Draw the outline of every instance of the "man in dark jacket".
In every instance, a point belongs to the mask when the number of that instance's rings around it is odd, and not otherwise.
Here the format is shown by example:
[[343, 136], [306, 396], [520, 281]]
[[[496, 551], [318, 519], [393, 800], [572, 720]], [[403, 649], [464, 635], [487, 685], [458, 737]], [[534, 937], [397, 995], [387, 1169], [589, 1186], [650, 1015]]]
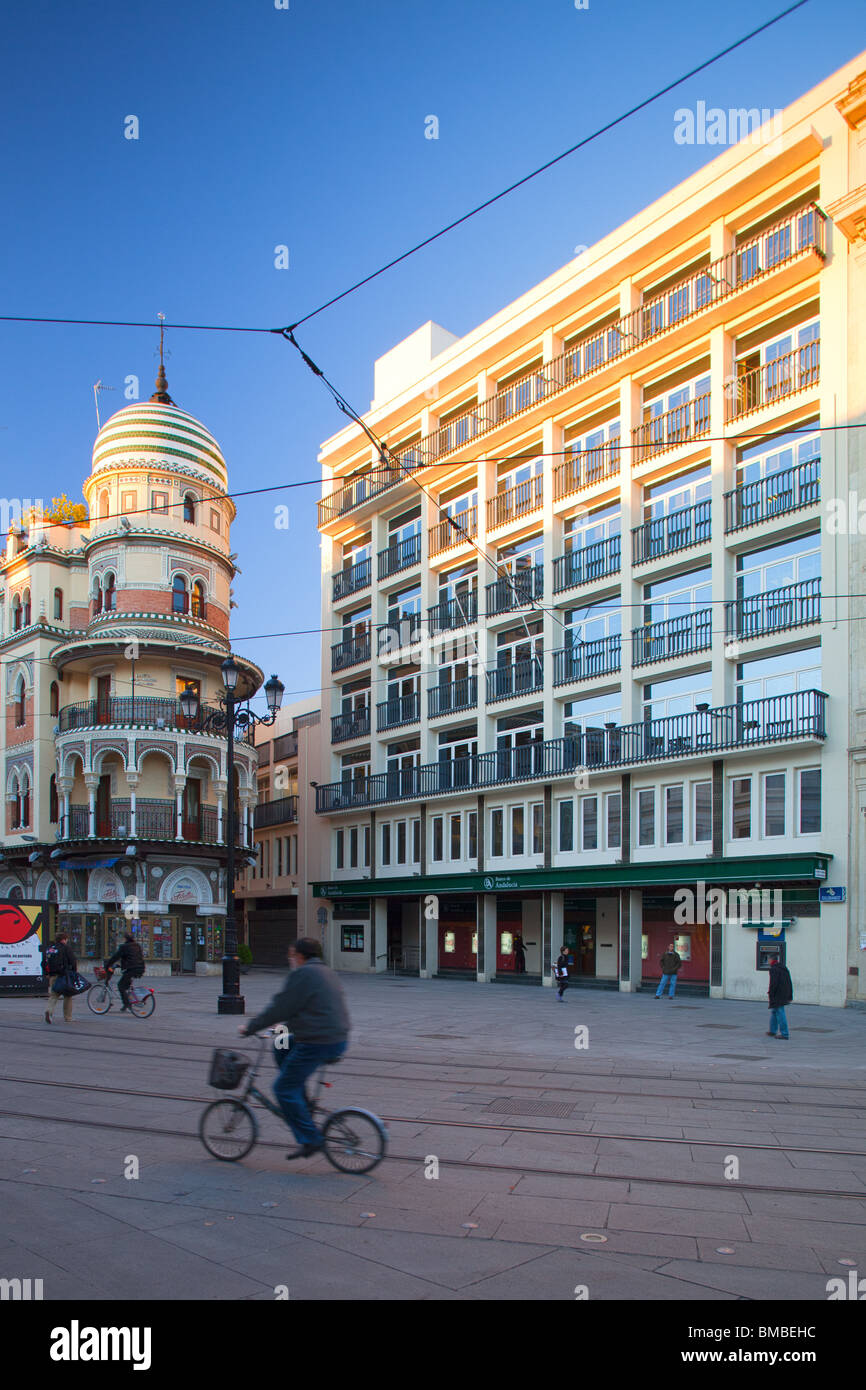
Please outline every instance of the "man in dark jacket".
[[666, 983], [670, 982], [669, 995], [670, 999], [674, 999], [678, 972], [682, 964], [682, 959], [674, 948], [674, 944], [670, 943], [668, 949], [660, 959], [660, 964], [662, 976], [655, 998], [659, 998], [663, 995]]
[[243, 1036], [249, 1036], [277, 1023], [284, 1023], [292, 1032], [291, 1046], [285, 1051], [273, 1092], [300, 1147], [287, 1156], [290, 1160], [315, 1154], [323, 1145], [323, 1137], [311, 1118], [304, 1089], [305, 1082], [323, 1063], [337, 1060], [346, 1050], [350, 1025], [343, 989], [334, 973], [323, 964], [320, 943], [312, 938], [299, 938], [289, 950], [290, 972], [281, 991], [266, 1009], [241, 1030]]
[[[56, 936], [54, 944], [56, 950], [46, 954], [48, 967], [54, 979], [69, 972], [77, 972], [77, 960], [68, 942], [68, 934], [62, 931]], [[73, 995], [61, 995], [52, 991], [48, 1007], [45, 1011], [45, 1022], [52, 1024], [52, 1016], [61, 998], [63, 999], [63, 1012], [64, 1022], [68, 1023], [72, 1021], [72, 1009]]]
[[105, 967], [108, 971], [116, 961], [124, 968], [118, 986], [122, 1002], [121, 1012], [130, 1011], [129, 998], [129, 988], [132, 979], [142, 977], [145, 972], [143, 953], [131, 932], [127, 932], [121, 945], [112, 957], [105, 961]]
[[785, 1008], [793, 999], [792, 981], [787, 967], [776, 960], [770, 965], [769, 976], [768, 997], [770, 1012], [768, 1036], [777, 1037], [781, 1040], [789, 1040], [789, 1034]]

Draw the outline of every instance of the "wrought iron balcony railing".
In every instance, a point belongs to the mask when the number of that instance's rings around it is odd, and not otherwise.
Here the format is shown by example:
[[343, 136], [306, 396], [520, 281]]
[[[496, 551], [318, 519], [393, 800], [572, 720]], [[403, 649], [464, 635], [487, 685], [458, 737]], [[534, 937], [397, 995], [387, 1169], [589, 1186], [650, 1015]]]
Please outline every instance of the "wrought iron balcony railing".
[[478, 600], [477, 591], [473, 590], [449, 600], [442, 600], [428, 609], [428, 624], [431, 635], [453, 630], [476, 623], [478, 615]]
[[371, 651], [370, 632], [348, 638], [341, 642], [331, 646], [331, 672], [339, 671], [360, 663], [370, 660]]
[[332, 716], [331, 744], [369, 735], [370, 731], [370, 706], [364, 708]]
[[469, 539], [473, 539], [477, 536], [478, 526], [478, 510], [476, 505], [459, 512], [452, 518], [446, 518], [429, 528], [429, 555], [434, 556], [454, 547]]
[[394, 698], [377, 704], [377, 731], [382, 731], [417, 722], [420, 718], [420, 692], [415, 692], [408, 695]]
[[449, 683], [428, 687], [428, 717], [433, 718], [474, 708], [477, 704], [477, 676], [473, 675]]
[[368, 557], [336, 572], [332, 575], [333, 589], [333, 602], [336, 602], [370, 585], [372, 577], [372, 560]]
[[[460, 786], [478, 790], [519, 781], [572, 777], [577, 769], [628, 766], [799, 740], [823, 740], [826, 736], [826, 693], [816, 690], [808, 690], [720, 707], [702, 707], [692, 712], [624, 725], [582, 729], [557, 738], [451, 760], [449, 777], [456, 776], [459, 763]], [[352, 784], [335, 783], [319, 786], [316, 795], [316, 813], [326, 813], [409, 799], [420, 799], [454, 789], [453, 781], [443, 788], [440, 763], [431, 763], [404, 771], [373, 774]]]
[[542, 598], [543, 594], [543, 564], [536, 564], [525, 568], [519, 569], [485, 587], [486, 603], [486, 613], [488, 618], [519, 608]]
[[725, 531], [729, 533], [817, 503], [820, 499], [820, 458], [816, 457], [789, 469], [782, 470], [750, 483], [744, 483], [725, 494]]
[[508, 698], [536, 692], [543, 688], [543, 659], [539, 656], [535, 656], [507, 665], [488, 670], [486, 674], [487, 694], [486, 698], [488, 704]]
[[[94, 821], [95, 839], [177, 840], [177, 806], [174, 800], [154, 798], [137, 798], [134, 837], [130, 801], [113, 801], [108, 812], [97, 805]], [[225, 807], [223, 817], [223, 837], [220, 839], [218, 811], [216, 806], [202, 806], [194, 817], [182, 816], [181, 840], [186, 843], [224, 844], [226, 823]], [[60, 840], [85, 839], [89, 837], [89, 809], [87, 805], [74, 804], [69, 807], [68, 820], [61, 815]], [[238, 823], [236, 834], [236, 847], [249, 849], [252, 839], [245, 840], [243, 827]]]
[[[184, 716], [179, 701], [167, 697], [137, 696], [110, 696], [63, 706], [59, 712], [58, 721], [60, 733], [108, 726], [120, 728], [135, 728], [140, 727], [203, 734], [205, 718], [215, 707], [201, 705], [197, 716], [190, 720]], [[235, 741], [254, 745], [254, 729], [236, 728]]]
[[727, 421], [731, 422], [766, 406], [775, 404], [803, 390], [818, 384], [820, 377], [820, 339], [808, 344], [744, 373], [737, 379], [733, 396], [727, 405]]
[[711, 537], [711, 503], [709, 498], [694, 505], [648, 521], [632, 529], [633, 549], [633, 564], [637, 565], [669, 553], [707, 542]]
[[686, 442], [692, 442], [708, 435], [710, 431], [710, 394], [706, 393], [656, 416], [632, 429], [632, 464], [637, 464]]
[[632, 665], [638, 666], [702, 651], [711, 648], [713, 609], [707, 608], [666, 620], [647, 624], [632, 630]]
[[421, 556], [421, 534], [416, 534], [394, 544], [378, 553], [378, 579], [383, 580], [420, 562]]
[[742, 639], [779, 632], [819, 621], [821, 602], [821, 578], [813, 578], [726, 603], [726, 628], [729, 636]]
[[589, 329], [554, 359], [533, 368], [483, 402], [473, 402], [465, 412], [437, 430], [396, 453], [401, 466], [390, 466], [355, 476], [319, 502], [319, 526], [327, 524], [400, 483], [418, 467], [426, 467], [491, 430], [537, 406], [636, 351], [649, 342], [760, 282], [763, 288], [771, 274], [812, 253], [824, 259], [826, 215], [813, 202], [798, 209], [728, 253], [648, 299], [636, 309], [612, 323]]
[[254, 829], [261, 829], [298, 821], [298, 796], [289, 796], [260, 803], [254, 809]]
[[620, 670], [621, 666], [621, 634], [612, 634], [603, 638], [585, 642], [576, 642], [572, 645], [554, 652], [554, 686], [581, 681]]
[[377, 655], [380, 660], [386, 661], [393, 655], [402, 651], [417, 641], [422, 630], [422, 620], [420, 614], [412, 613], [396, 617], [386, 624], [377, 626], [376, 632], [377, 642]]
[[617, 573], [621, 567], [621, 538], [619, 534], [587, 546], [576, 548], [553, 561], [553, 588], [556, 593]]
[[573, 495], [601, 481], [618, 475], [620, 471], [620, 442], [618, 438], [595, 448], [572, 451], [564, 463], [554, 468], [554, 502]]
[[487, 530], [495, 529], [540, 509], [543, 504], [543, 474], [537, 475], [515, 485], [488, 499], [487, 506]]

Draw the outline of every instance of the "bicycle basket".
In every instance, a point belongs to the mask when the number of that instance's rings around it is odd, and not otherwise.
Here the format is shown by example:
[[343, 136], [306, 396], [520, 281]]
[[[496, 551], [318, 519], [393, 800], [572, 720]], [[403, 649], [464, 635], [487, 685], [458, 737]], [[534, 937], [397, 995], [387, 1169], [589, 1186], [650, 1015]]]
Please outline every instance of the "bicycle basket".
[[213, 1056], [208, 1080], [210, 1085], [218, 1089], [234, 1089], [238, 1087], [250, 1065], [250, 1060], [242, 1054], [231, 1050], [223, 1049], [215, 1049]]
[[107, 971], [102, 967], [96, 966], [94, 969], [94, 973], [97, 980], [104, 981], [107, 977]]

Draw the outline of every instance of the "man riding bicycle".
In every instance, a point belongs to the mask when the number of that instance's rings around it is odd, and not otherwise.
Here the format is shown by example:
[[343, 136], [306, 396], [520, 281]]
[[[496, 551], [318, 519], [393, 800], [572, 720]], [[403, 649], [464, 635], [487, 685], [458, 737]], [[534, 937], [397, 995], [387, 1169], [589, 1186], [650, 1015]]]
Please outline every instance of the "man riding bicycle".
[[132, 979], [143, 977], [145, 970], [143, 954], [140, 945], [136, 942], [132, 933], [127, 932], [121, 945], [112, 957], [104, 962], [107, 973], [116, 961], [124, 967], [118, 986], [122, 1002], [121, 1012], [130, 1011], [129, 989]]
[[250, 1036], [276, 1023], [286, 1024], [293, 1034], [288, 1049], [275, 1045], [275, 1056], [280, 1072], [273, 1090], [283, 1114], [299, 1145], [298, 1149], [286, 1155], [289, 1160], [312, 1156], [324, 1146], [324, 1138], [311, 1117], [304, 1088], [305, 1081], [321, 1066], [342, 1056], [347, 1047], [350, 1023], [343, 990], [335, 974], [323, 962], [321, 944], [313, 938], [300, 938], [288, 949], [290, 972], [282, 990], [266, 1009], [241, 1029], [242, 1036]]

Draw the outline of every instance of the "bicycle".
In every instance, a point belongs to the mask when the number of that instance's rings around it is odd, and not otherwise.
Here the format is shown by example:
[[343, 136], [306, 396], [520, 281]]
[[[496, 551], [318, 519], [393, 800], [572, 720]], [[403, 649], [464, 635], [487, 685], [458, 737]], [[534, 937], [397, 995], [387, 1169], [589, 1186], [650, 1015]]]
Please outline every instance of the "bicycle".
[[[248, 1071], [245, 1089], [239, 1098], [217, 1100], [207, 1106], [200, 1119], [199, 1136], [206, 1150], [214, 1157], [223, 1161], [239, 1161], [251, 1151], [258, 1139], [258, 1124], [249, 1102], [255, 1100], [286, 1124], [280, 1107], [256, 1086], [255, 1079], [261, 1066], [267, 1039], [267, 1034], [261, 1038], [258, 1056], [253, 1065], [239, 1054], [215, 1052], [209, 1082], [223, 1089], [236, 1089]], [[324, 1139], [323, 1153], [332, 1165], [342, 1172], [360, 1174], [372, 1171], [384, 1158], [387, 1145], [387, 1131], [381, 1119], [365, 1109], [348, 1107], [332, 1112], [321, 1111], [328, 1116], [321, 1128]], [[321, 1108], [320, 1101], [322, 1090], [333, 1085], [324, 1078], [327, 1067], [335, 1063], [326, 1062], [318, 1068], [311, 1079], [317, 1084], [307, 1100], [312, 1118]], [[214, 1080], [221, 1065], [224, 1073]]]
[[[97, 967], [95, 971], [97, 981], [87, 993], [87, 1004], [96, 1015], [106, 1014], [119, 997], [116, 985], [112, 982], [114, 971]], [[151, 987], [138, 994], [134, 980], [129, 983], [129, 1008], [132, 1013], [141, 1018], [149, 1017], [155, 1010], [155, 994]]]

